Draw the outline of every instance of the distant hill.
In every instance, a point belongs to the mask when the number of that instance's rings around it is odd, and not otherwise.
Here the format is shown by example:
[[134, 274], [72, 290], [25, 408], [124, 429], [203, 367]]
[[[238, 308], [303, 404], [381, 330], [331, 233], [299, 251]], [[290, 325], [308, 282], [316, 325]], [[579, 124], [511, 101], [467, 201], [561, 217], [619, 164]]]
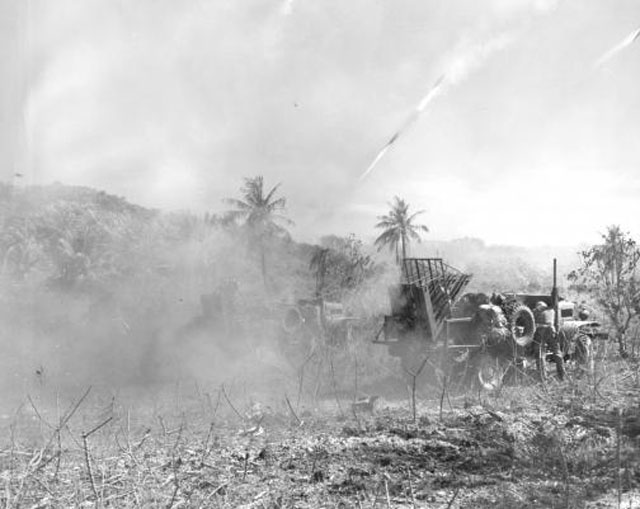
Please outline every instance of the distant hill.
[[78, 205], [82, 205], [110, 212], [133, 214], [143, 218], [150, 218], [158, 214], [158, 211], [130, 203], [124, 198], [109, 194], [103, 191], [83, 186], [70, 186], [57, 183], [44, 186], [16, 186], [0, 183], [0, 203], [4, 208], [4, 212], [8, 213], [7, 206], [11, 206], [11, 214], [16, 215], [35, 214], [44, 207], [61, 202]]

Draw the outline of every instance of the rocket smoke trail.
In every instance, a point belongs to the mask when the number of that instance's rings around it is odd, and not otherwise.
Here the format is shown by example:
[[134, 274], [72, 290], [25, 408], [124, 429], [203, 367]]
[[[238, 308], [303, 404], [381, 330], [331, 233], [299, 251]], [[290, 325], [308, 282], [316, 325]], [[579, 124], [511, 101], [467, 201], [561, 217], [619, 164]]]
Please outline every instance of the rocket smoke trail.
[[596, 69], [600, 67], [606, 63], [614, 57], [621, 51], [633, 43], [637, 39], [640, 37], [640, 28], [630, 34], [623, 40], [599, 58], [595, 64], [594, 68]]
[[415, 123], [431, 101], [438, 95], [445, 79], [445, 75], [441, 75], [436, 81], [427, 94], [423, 98], [407, 120], [403, 125], [389, 140], [378, 153], [373, 161], [364, 173], [360, 176], [360, 180], [363, 180], [375, 167], [385, 154], [410, 126]]
[[[508, 30], [495, 32], [489, 39], [480, 42], [467, 38], [462, 39], [450, 58], [444, 74], [438, 79], [404, 124], [381, 149], [367, 169], [360, 177], [360, 181], [367, 177], [390, 148], [419, 117], [434, 98], [442, 91], [443, 85], [454, 86], [466, 78], [476, 69], [482, 67], [487, 59], [496, 52], [503, 50], [521, 37], [526, 24], [520, 27], [516, 26]], [[543, 13], [553, 11], [559, 2], [555, 0], [537, 0], [533, 2], [524, 2], [536, 13]], [[632, 41], [639, 36], [637, 32], [632, 35]]]
[[484, 42], [460, 45], [451, 59], [444, 74], [439, 77], [404, 124], [391, 138], [378, 153], [376, 157], [364, 173], [360, 177], [361, 181], [372, 171], [383, 156], [397, 140], [420, 116], [433, 99], [441, 92], [444, 85], [453, 86], [460, 82], [476, 69], [482, 66], [486, 60], [494, 53], [508, 47], [516, 38], [517, 33], [508, 31], [499, 33]]

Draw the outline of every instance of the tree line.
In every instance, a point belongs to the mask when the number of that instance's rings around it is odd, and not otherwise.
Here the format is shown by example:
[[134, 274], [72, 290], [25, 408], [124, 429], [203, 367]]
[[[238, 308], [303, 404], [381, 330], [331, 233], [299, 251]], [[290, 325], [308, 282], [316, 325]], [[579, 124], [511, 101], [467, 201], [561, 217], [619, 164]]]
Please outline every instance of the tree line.
[[[24, 287], [71, 291], [131, 285], [148, 288], [151, 280], [176, 270], [175, 260], [171, 255], [187, 244], [197, 246], [201, 251], [193, 262], [193, 272], [208, 271], [214, 275], [201, 281], [203, 286], [230, 273], [254, 270], [238, 261], [222, 261], [234, 257], [253, 259], [264, 291], [276, 293], [286, 287], [297, 287], [317, 297], [339, 300], [381, 273], [384, 263], [374, 258], [363, 242], [354, 235], [343, 237], [332, 235], [321, 238], [316, 246], [293, 242], [289, 229], [294, 223], [287, 215], [287, 199], [280, 194], [280, 185], [267, 186], [262, 176], [245, 178], [237, 197], [226, 199], [227, 210], [199, 217], [186, 213], [163, 213], [134, 205], [121, 198], [87, 188], [73, 188], [59, 185], [29, 189], [0, 184], [0, 269], [5, 295]], [[624, 356], [638, 343], [640, 328], [640, 281], [637, 276], [640, 251], [634, 239], [618, 225], [607, 227], [600, 242], [581, 252], [579, 265], [568, 274], [569, 289], [584, 297], [600, 312], [610, 326]], [[377, 252], [387, 248], [397, 262], [409, 255], [412, 243], [420, 241], [429, 228], [417, 221], [423, 210], [413, 211], [405, 199], [395, 196], [389, 204], [389, 210], [372, 225], [379, 233], [374, 243]], [[225, 247], [218, 239], [206, 244], [214, 231], [242, 241], [252, 256], [239, 256], [237, 243]], [[272, 287], [286, 273], [289, 280], [279, 288]]]

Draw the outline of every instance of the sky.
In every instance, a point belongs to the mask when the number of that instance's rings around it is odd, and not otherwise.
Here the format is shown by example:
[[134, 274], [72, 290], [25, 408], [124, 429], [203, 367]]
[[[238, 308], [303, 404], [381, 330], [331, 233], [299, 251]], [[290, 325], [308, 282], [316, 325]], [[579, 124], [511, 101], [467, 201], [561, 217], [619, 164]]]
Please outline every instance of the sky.
[[[610, 223], [640, 236], [640, 39], [611, 56], [608, 52], [640, 27], [640, 3], [636, 0], [335, 0], [135, 0], [0, 0], [0, 180], [31, 184], [59, 183], [97, 187], [139, 204], [159, 209], [222, 212], [225, 198], [237, 196], [244, 177], [263, 176], [268, 186], [281, 183], [280, 193], [287, 198], [295, 239], [313, 241], [328, 233], [374, 237], [376, 219], [396, 194], [410, 203], [435, 240], [477, 236], [489, 243], [521, 245], [570, 245], [595, 242]], [[405, 124], [437, 79], [446, 76], [440, 91], [365, 178], [360, 178], [390, 137]]]

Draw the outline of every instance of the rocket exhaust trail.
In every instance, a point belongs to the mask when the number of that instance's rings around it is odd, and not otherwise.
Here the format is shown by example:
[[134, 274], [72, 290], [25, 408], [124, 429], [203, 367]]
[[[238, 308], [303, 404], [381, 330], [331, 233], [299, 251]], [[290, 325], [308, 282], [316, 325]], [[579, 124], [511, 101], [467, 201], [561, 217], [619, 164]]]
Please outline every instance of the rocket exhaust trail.
[[594, 66], [595, 69], [599, 68], [613, 58], [621, 51], [630, 45], [640, 37], [640, 28], [630, 34], [623, 40], [615, 46], [608, 51], [598, 59]]
[[402, 126], [388, 141], [377, 154], [373, 161], [366, 170], [360, 177], [362, 181], [371, 172], [386, 153], [391, 147], [404, 133], [413, 124], [417, 121], [421, 114], [435, 97], [437, 96], [444, 81], [446, 75], [441, 75], [436, 81], [429, 91], [422, 99], [416, 108]]

